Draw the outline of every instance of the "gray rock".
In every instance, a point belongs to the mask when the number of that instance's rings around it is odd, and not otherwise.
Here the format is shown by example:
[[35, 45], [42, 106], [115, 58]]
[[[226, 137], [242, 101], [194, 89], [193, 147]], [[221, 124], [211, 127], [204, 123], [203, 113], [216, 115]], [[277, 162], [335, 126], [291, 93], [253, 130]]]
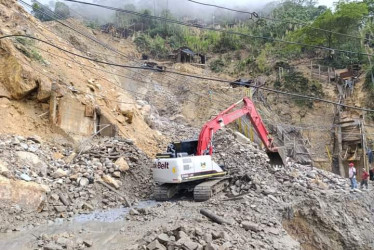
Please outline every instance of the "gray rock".
[[59, 237], [58, 239], [57, 237], [56, 243], [62, 246], [66, 246], [70, 244], [71, 244], [70, 240], [64, 237]]
[[178, 231], [177, 236], [177, 238], [178, 240], [184, 238], [188, 238], [188, 235], [183, 231]]
[[27, 150], [29, 148], [27, 144], [25, 143], [20, 143], [20, 147], [21, 146], [23, 150]]
[[83, 177], [81, 179], [80, 177], [79, 184], [82, 188], [83, 187], [88, 185], [89, 184], [89, 180], [87, 178]]
[[244, 229], [248, 231], [248, 230], [256, 232], [259, 232], [260, 230], [259, 225], [255, 223], [248, 221], [244, 221], [241, 223]]
[[279, 202], [277, 198], [272, 195], [268, 195], [269, 198], [275, 202]]
[[157, 238], [159, 241], [160, 242], [164, 244], [165, 243], [169, 242], [170, 240], [169, 236], [166, 234], [164, 233], [159, 235], [158, 234]]
[[23, 173], [23, 174], [20, 175], [20, 178], [23, 180], [27, 181], [31, 181], [33, 179], [28, 175]]
[[56, 206], [54, 207], [57, 212], [62, 213], [60, 212], [65, 212], [66, 211], [66, 207], [64, 206]]
[[67, 176], [67, 172], [60, 168], [58, 169], [53, 173], [53, 177], [57, 179], [58, 178], [65, 177]]
[[166, 247], [161, 244], [160, 243], [158, 240], [155, 240], [153, 241], [149, 244], [147, 245], [147, 249], [152, 250], [166, 250]]
[[208, 243], [212, 242], [213, 238], [212, 239], [212, 234], [210, 233], [206, 233], [205, 235], [204, 233], [203, 240], [207, 243]]
[[219, 246], [215, 244], [210, 242], [211, 243], [209, 243], [205, 246], [205, 250], [219, 250]]
[[229, 242], [226, 242], [217, 249], [219, 250], [229, 250], [232, 246], [233, 245]]
[[88, 247], [92, 247], [93, 245], [93, 241], [89, 240], [85, 240], [84, 239], [83, 244]]
[[49, 243], [42, 248], [45, 250], [61, 250], [63, 249], [62, 246], [56, 244], [52, 242], [50, 243]]
[[139, 215], [140, 213], [136, 210], [133, 208], [131, 210], [130, 208], [129, 214], [132, 215]]

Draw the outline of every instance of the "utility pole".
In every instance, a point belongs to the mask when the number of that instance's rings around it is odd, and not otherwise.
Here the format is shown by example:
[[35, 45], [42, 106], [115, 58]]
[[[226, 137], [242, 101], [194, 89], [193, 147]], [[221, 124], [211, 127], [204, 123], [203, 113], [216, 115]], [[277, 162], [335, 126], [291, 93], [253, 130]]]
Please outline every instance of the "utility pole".
[[156, 16], [156, 9], [155, 0], [153, 0], [153, 7], [154, 11], [153, 9], [153, 15]]

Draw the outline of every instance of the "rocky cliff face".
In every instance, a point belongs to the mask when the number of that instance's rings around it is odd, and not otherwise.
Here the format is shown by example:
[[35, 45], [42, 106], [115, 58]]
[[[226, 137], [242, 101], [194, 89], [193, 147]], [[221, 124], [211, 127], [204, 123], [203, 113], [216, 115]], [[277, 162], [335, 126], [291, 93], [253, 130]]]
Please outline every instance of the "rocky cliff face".
[[[4, 122], [0, 131], [28, 136], [36, 134], [47, 140], [67, 138], [72, 143], [77, 145], [82, 138], [94, 134], [100, 130], [101, 134], [109, 136], [122, 135], [133, 139], [138, 146], [142, 148], [150, 155], [155, 153], [158, 144], [161, 138], [158, 132], [151, 130], [145, 120], [150, 111], [145, 102], [139, 102], [123, 90], [119, 81], [105, 66], [93, 63], [83, 59], [74, 57], [44, 43], [23, 37], [3, 39], [0, 42], [0, 96], [4, 105], [4, 110], [16, 109], [10, 115], [1, 111]], [[64, 30], [48, 26], [52, 24], [41, 23], [25, 11], [14, 1], [9, 0], [0, 2], [0, 35], [10, 35], [15, 34], [33, 36], [44, 40], [75, 53], [91, 57], [88, 50], [80, 51], [76, 44], [85, 44], [74, 31], [70, 30], [71, 34]], [[105, 51], [104, 47], [94, 43], [89, 50]], [[87, 28], [83, 27], [79, 30], [92, 33]], [[128, 103], [134, 103], [131, 107], [121, 107]], [[69, 34], [67, 40], [63, 39], [65, 34]], [[94, 72], [93, 67], [103, 71]], [[127, 63], [123, 59], [120, 63]], [[108, 127], [101, 131], [104, 126]]]

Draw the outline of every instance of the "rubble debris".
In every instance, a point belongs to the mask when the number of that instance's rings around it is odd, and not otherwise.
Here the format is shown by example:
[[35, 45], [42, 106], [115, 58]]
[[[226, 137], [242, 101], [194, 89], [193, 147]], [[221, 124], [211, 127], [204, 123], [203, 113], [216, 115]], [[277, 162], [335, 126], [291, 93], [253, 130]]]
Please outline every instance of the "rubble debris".
[[201, 208], [200, 213], [207, 217], [211, 220], [219, 224], [231, 224], [231, 223], [225, 220], [225, 219], [218, 216], [212, 212], [207, 210], [208, 209], [202, 209]]
[[[23, 197], [19, 196], [0, 197], [1, 202], [3, 203], [1, 215], [4, 219], [0, 226], [0, 231], [5, 232], [19, 225], [38, 223], [59, 217], [68, 218], [76, 214], [98, 209], [122, 206], [131, 206], [131, 200], [145, 199], [151, 195], [153, 183], [150, 173], [152, 160], [142, 152], [129, 139], [113, 138], [99, 138], [94, 141], [95, 146], [84, 151], [77, 158], [71, 147], [62, 147], [48, 144], [35, 139], [1, 135], [0, 140], [0, 148], [3, 156], [0, 163], [0, 182], [5, 184], [2, 189], [8, 186], [16, 192], [18, 186], [27, 191], [29, 186], [34, 190]], [[22, 217], [8, 209], [6, 204], [21, 204], [23, 208], [31, 208], [42, 213], [32, 213]], [[116, 176], [120, 169], [115, 163], [120, 157], [129, 167], [126, 171]], [[101, 179], [113, 180], [113, 187], [106, 183]], [[97, 152], [104, 152], [106, 154], [97, 156]], [[34, 148], [38, 148], [37, 152], [29, 152]], [[139, 159], [138, 161], [130, 161], [130, 158]], [[9, 180], [12, 176], [16, 180]], [[17, 199], [24, 197], [23, 201]], [[39, 195], [34, 197], [34, 193]]]
[[75, 249], [84, 249], [92, 247], [94, 245], [92, 241], [90, 240], [84, 240], [80, 239], [82, 238], [76, 237], [74, 233], [63, 232], [63, 233], [49, 235], [47, 234], [42, 234], [38, 237], [36, 242], [34, 245], [40, 249], [49, 250]]

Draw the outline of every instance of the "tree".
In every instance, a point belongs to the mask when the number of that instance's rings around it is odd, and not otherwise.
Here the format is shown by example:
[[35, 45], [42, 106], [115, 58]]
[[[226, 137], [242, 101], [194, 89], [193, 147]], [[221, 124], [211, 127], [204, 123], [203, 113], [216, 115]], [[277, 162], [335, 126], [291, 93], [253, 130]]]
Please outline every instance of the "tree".
[[53, 11], [47, 6], [41, 4], [35, 3], [33, 3], [32, 8], [32, 14], [37, 18], [42, 21], [51, 21], [53, 20], [52, 15], [53, 17]]
[[[329, 9], [319, 16], [310, 26], [306, 26], [290, 35], [293, 40], [312, 45], [321, 46], [338, 49], [361, 52], [362, 48], [360, 38], [361, 37], [360, 30], [368, 13], [368, 9], [366, 3], [348, 2], [339, 2], [336, 6], [336, 10], [334, 13]], [[343, 66], [349, 63], [354, 63], [362, 59], [359, 54], [349, 54], [345, 55], [341, 53], [334, 55], [333, 50], [327, 52], [326, 57], [331, 61], [334, 66]], [[311, 48], [305, 47], [304, 50], [309, 51], [315, 51]]]
[[56, 2], [55, 7], [55, 13], [57, 17], [62, 19], [66, 19], [70, 17], [70, 11], [69, 7], [65, 4], [61, 2]]

